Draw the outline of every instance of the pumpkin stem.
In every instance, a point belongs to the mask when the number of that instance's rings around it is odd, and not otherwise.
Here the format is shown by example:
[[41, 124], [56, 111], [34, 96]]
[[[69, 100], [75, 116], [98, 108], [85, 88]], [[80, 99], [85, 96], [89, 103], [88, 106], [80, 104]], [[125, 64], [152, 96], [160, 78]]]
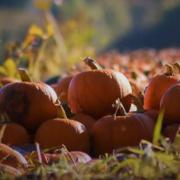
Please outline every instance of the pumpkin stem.
[[127, 115], [127, 113], [120, 99], [118, 98], [112, 106], [116, 108], [116, 109], [114, 114], [113, 115], [115, 119], [119, 110], [121, 112], [119, 113], [123, 116]]
[[21, 80], [27, 82], [32, 82], [32, 81], [29, 76], [27, 70], [23, 68], [18, 68], [18, 69], [20, 76]]
[[176, 62], [173, 64], [174, 69], [177, 69], [178, 73], [180, 73], [180, 63]]
[[65, 111], [60, 100], [57, 100], [57, 105], [56, 103], [57, 111], [57, 116], [60, 118], [67, 119], [67, 116]]
[[140, 112], [144, 112], [143, 104], [140, 98], [137, 97], [132, 94], [130, 94], [126, 96], [128, 97], [126, 98], [129, 98], [133, 104], [137, 107], [137, 111]]
[[137, 79], [137, 73], [134, 71], [132, 71], [131, 74], [131, 78], [135, 80]]
[[166, 72], [164, 74], [167, 76], [173, 76], [174, 74], [174, 69], [172, 65], [170, 64], [165, 64], [164, 67], [166, 68]]
[[83, 62], [91, 68], [91, 70], [101, 70], [102, 68], [96, 61], [89, 57], [87, 57], [82, 61], [85, 61]]
[[136, 97], [138, 98], [141, 103], [141, 105], [144, 101], [144, 97], [143, 94], [139, 88], [134, 81], [130, 79], [129, 81], [131, 85], [132, 89], [132, 94]]

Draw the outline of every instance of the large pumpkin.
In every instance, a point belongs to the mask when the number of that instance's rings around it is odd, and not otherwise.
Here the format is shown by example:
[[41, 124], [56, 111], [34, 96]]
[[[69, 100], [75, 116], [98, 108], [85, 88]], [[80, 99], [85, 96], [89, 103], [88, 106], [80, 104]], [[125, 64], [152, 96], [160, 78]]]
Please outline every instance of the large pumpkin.
[[49, 86], [43, 83], [27, 82], [15, 82], [17, 83], [12, 83], [5, 86], [0, 90], [0, 111], [7, 114], [9, 118], [11, 121], [19, 123], [23, 125], [28, 129], [30, 130], [34, 130], [44, 121], [49, 119], [54, 118], [57, 116], [57, 111], [56, 106], [57, 96], [54, 90]]
[[161, 109], [164, 109], [165, 111], [164, 117], [164, 122], [168, 124], [176, 123], [180, 123], [180, 83], [177, 83], [177, 84], [169, 88], [164, 94], [161, 100], [160, 105]]
[[152, 139], [154, 124], [153, 120], [145, 114], [137, 113], [132, 113], [134, 114], [129, 114], [125, 116], [106, 116], [98, 120], [95, 124], [92, 131], [93, 141], [93, 146], [95, 149], [95, 153], [96, 155], [113, 152], [113, 150], [118, 148], [130, 146], [137, 146], [140, 142], [143, 139], [151, 141]]
[[39, 143], [42, 148], [50, 148], [65, 145], [69, 151], [73, 151], [75, 150], [87, 152], [89, 149], [89, 138], [88, 133], [84, 125], [79, 122], [73, 120], [56, 118], [57, 119], [52, 119], [45, 122], [40, 126], [36, 133], [35, 137], [35, 141]]
[[71, 81], [69, 86], [68, 93], [68, 102], [73, 113], [80, 113], [82, 112], [98, 118], [103, 116], [105, 115], [112, 114], [115, 110], [112, 106], [116, 99], [120, 98], [127, 112], [128, 111], [129, 111], [131, 103], [131, 102], [126, 99], [126, 96], [131, 93], [132, 93], [132, 90], [130, 84], [128, 80], [122, 73], [111, 70], [90, 70], [92, 71], [88, 71], [82, 72], [74, 76]]
[[[14, 123], [10, 123], [6, 124], [6, 125], [2, 139], [2, 143], [10, 145], [22, 146], [22, 145], [30, 143], [30, 138], [25, 128], [22, 126], [18, 124]], [[3, 126], [4, 125], [0, 125], [0, 130]]]
[[159, 110], [160, 106], [160, 104], [161, 98], [167, 89], [171, 86], [177, 83], [178, 82], [178, 78], [177, 77], [172, 75], [172, 73], [164, 73], [166, 74], [161, 74], [157, 75], [151, 79], [151, 80], [145, 91], [144, 98], [144, 109], [148, 110], [150, 109], [154, 109]]

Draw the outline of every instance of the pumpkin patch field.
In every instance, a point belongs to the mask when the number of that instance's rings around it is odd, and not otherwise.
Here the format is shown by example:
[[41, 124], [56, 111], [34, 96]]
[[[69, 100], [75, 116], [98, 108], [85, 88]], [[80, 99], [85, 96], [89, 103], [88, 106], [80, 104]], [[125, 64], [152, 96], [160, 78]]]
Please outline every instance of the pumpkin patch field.
[[[0, 134], [0, 179], [117, 179], [180, 179], [180, 82], [180, 49], [167, 49], [157, 50], [144, 50], [133, 51], [126, 53], [110, 52], [99, 54], [94, 58], [88, 57], [80, 58], [79, 62], [63, 72], [61, 71], [57, 75], [44, 78], [35, 79], [32, 66], [22, 66], [15, 61], [9, 58], [1, 66], [0, 111], [1, 115]], [[13, 77], [10, 72], [14, 72]]]

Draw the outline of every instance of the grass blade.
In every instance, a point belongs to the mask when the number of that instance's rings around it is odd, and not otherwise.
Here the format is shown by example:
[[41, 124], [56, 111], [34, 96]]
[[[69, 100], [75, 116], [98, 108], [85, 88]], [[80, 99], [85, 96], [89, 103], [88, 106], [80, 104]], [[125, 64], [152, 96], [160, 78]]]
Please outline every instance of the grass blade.
[[154, 130], [153, 139], [153, 144], [159, 145], [158, 144], [158, 142], [161, 136], [162, 122], [163, 124], [164, 114], [164, 109], [162, 109], [159, 114], [158, 117]]

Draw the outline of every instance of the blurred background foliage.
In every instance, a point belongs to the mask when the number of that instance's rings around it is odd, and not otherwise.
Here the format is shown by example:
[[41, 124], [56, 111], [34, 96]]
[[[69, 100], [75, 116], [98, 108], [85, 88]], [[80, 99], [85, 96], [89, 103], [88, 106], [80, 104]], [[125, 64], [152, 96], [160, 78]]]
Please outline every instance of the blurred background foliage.
[[[103, 0], [25, 0], [1, 0], [0, 3], [0, 60], [2, 64], [4, 60], [11, 58], [17, 66], [28, 66], [30, 72], [35, 79], [43, 78], [60, 73], [68, 69], [75, 63], [79, 61], [86, 56], [90, 56], [94, 57], [99, 53], [107, 50], [116, 49], [121, 51], [142, 48], [162, 48], [170, 46], [180, 46], [180, 39], [177, 35], [179, 32], [180, 26], [178, 23], [178, 15], [180, 18], [180, 0]], [[172, 34], [175, 38], [171, 38]], [[170, 25], [172, 28], [168, 28]], [[158, 38], [158, 44], [156, 41]]]

